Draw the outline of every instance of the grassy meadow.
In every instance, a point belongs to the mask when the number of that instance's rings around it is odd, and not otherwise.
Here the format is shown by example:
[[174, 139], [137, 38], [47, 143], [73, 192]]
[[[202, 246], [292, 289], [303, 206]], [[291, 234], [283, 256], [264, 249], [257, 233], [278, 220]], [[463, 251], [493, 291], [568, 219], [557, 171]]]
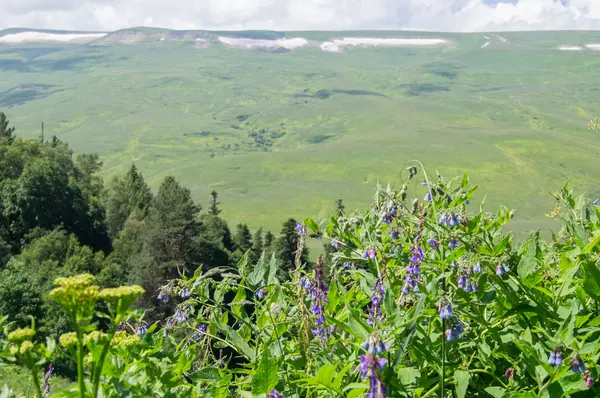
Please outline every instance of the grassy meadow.
[[335, 199], [342, 198], [348, 208], [364, 208], [376, 182], [402, 184], [397, 175], [411, 159], [420, 159], [431, 172], [453, 177], [468, 170], [473, 181], [483, 187], [473, 202], [475, 207], [485, 197], [488, 210], [501, 204], [517, 209], [516, 220], [510, 224], [516, 232], [553, 226], [544, 214], [551, 211], [555, 202], [549, 194], [567, 181], [592, 197], [600, 196], [600, 133], [588, 130], [588, 121], [600, 113], [600, 51], [558, 51], [558, 46], [600, 43], [600, 32], [566, 32], [479, 34], [447, 34], [403, 32], [295, 32], [286, 36], [325, 40], [332, 37], [437, 37], [449, 39], [449, 45], [433, 48], [348, 48], [342, 53], [327, 53], [314, 46], [283, 53], [226, 48], [216, 42], [207, 48], [197, 48], [193, 42], [152, 41], [131, 45], [69, 45], [63, 44], [0, 46], [0, 110], [6, 113], [21, 136], [38, 137], [43, 120], [47, 137], [54, 134], [70, 143], [75, 152], [97, 152], [103, 157], [105, 177], [121, 174], [134, 162], [155, 188], [167, 174], [175, 175], [206, 208], [211, 190], [218, 190], [226, 220], [277, 231], [288, 216], [324, 218], [333, 211]]

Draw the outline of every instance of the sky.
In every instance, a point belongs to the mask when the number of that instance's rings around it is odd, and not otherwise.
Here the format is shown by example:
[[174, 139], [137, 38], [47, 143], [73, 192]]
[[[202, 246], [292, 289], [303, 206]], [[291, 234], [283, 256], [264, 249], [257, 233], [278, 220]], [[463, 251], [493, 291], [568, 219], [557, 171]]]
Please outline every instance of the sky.
[[235, 30], [254, 29], [277, 30], [338, 30], [389, 29], [468, 32], [480, 31], [541, 30], [600, 30], [600, 0], [0, 0], [0, 29], [11, 27], [24, 27], [46, 29], [109, 31], [138, 26], [148, 26], [178, 29], [226, 29]]

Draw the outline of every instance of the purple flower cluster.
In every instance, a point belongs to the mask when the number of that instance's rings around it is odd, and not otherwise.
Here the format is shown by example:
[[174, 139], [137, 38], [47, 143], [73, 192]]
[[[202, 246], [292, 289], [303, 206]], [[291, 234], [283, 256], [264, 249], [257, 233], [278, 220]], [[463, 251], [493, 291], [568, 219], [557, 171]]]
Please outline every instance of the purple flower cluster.
[[462, 323], [458, 322], [453, 324], [448, 328], [447, 328], [444, 334], [445, 337], [447, 341], [451, 342], [459, 339], [464, 331], [464, 327], [463, 327]]
[[384, 368], [387, 363], [387, 358], [378, 358], [372, 354], [360, 355], [360, 363], [357, 369], [361, 374], [361, 378], [369, 377], [370, 381], [369, 393], [365, 396], [368, 398], [385, 398], [387, 391], [381, 379], [380, 371]]
[[377, 255], [377, 253], [375, 249], [365, 249], [363, 253], [361, 257], [363, 258], [361, 259], [375, 259]]
[[299, 236], [302, 236], [306, 234], [306, 227], [301, 223], [296, 223], [296, 230]]
[[196, 327], [196, 331], [194, 335], [193, 336], [194, 341], [197, 342], [199, 341], [206, 332], [207, 328], [207, 325], [205, 324], [198, 324]]
[[510, 272], [510, 269], [505, 263], [496, 266], [496, 273], [498, 276], [502, 276], [505, 273]]
[[383, 212], [379, 215], [383, 218], [383, 223], [386, 224], [391, 224], [393, 221], [397, 213], [397, 207], [396, 205], [392, 205], [389, 209], [389, 210]]
[[404, 282], [402, 289], [402, 294], [407, 294], [417, 289], [417, 283], [420, 277], [421, 270], [420, 265], [421, 261], [425, 259], [425, 251], [421, 245], [421, 241], [424, 225], [424, 220], [421, 215], [419, 223], [419, 229], [413, 244], [410, 249], [411, 255], [410, 261], [405, 273]]
[[183, 287], [180, 292], [180, 297], [183, 299], [185, 299], [189, 297], [190, 295], [190, 291], [188, 287]]
[[283, 394], [282, 394], [278, 392], [274, 389], [272, 390], [271, 390], [267, 396], [267, 398], [283, 398]]
[[334, 249], [338, 250], [342, 247], [342, 243], [336, 240], [332, 240], [331, 245]]
[[459, 246], [459, 241], [455, 238], [450, 238], [448, 245], [451, 250], [453, 250]]
[[373, 335], [361, 345], [362, 349], [366, 351], [373, 356], [382, 354], [390, 349], [390, 345], [383, 341]]
[[439, 306], [439, 315], [440, 319], [445, 320], [450, 320], [454, 316], [454, 312], [451, 304], [447, 299], [443, 299]]
[[371, 289], [372, 293], [371, 297], [371, 306], [369, 310], [369, 318], [367, 322], [372, 327], [377, 321], [381, 321], [383, 318], [383, 313], [381, 307], [385, 294], [384, 281], [383, 279], [384, 271], [383, 269], [375, 284]]
[[265, 286], [264, 281], [261, 281], [261, 287], [256, 290], [255, 294], [258, 300], [262, 300], [265, 296], [266, 294], [266, 290]]
[[319, 336], [325, 339], [328, 337], [328, 332], [325, 326], [326, 322], [324, 314], [324, 309], [325, 305], [328, 301], [327, 297], [327, 288], [323, 281], [323, 260], [321, 255], [319, 258], [315, 267], [315, 278], [312, 284], [307, 278], [303, 278], [301, 281], [302, 286], [308, 291], [308, 298], [312, 300], [313, 303], [310, 309], [315, 318], [315, 329], [313, 329], [313, 333], [315, 336]]
[[50, 392], [50, 388], [51, 388], [50, 384], [50, 380], [54, 370], [52, 364], [50, 364], [47, 371], [44, 376], [44, 381], [42, 395], [45, 398], [47, 398]]
[[581, 358], [580, 359], [579, 355], [575, 354], [572, 358], [570, 364], [570, 366], [573, 372], [578, 373], [583, 373], [587, 370], [585, 365]]
[[159, 293], [157, 297], [157, 300], [159, 300], [166, 304], [167, 303], [169, 302], [171, 293], [172, 293], [172, 289], [170, 285], [165, 285], [160, 288]]
[[189, 315], [192, 309], [190, 305], [186, 304], [177, 309], [173, 317], [177, 322], [182, 323], [187, 321], [189, 317]]
[[136, 335], [141, 336], [145, 335], [147, 333], [148, 329], [148, 324], [145, 322], [143, 321], [139, 323], [135, 329], [135, 331]]
[[465, 271], [463, 271], [463, 274], [458, 276], [457, 284], [458, 288], [463, 289], [466, 293], [473, 292], [478, 292], [478, 286], [475, 280], [468, 277], [475, 272], [480, 272], [481, 270], [479, 266], [479, 271], [475, 271], [475, 268], [469, 268]]
[[514, 377], [515, 373], [514, 369], [511, 367], [505, 371], [505, 378], [509, 379]]
[[563, 360], [561, 351], [557, 348], [554, 348], [554, 349], [551, 353], [548, 360], [548, 364], [552, 365], [553, 366], [559, 366], [562, 364]]
[[450, 213], [446, 214], [447, 213], [443, 213], [441, 216], [440, 221], [441, 224], [451, 228], [457, 226], [461, 220], [461, 216]]

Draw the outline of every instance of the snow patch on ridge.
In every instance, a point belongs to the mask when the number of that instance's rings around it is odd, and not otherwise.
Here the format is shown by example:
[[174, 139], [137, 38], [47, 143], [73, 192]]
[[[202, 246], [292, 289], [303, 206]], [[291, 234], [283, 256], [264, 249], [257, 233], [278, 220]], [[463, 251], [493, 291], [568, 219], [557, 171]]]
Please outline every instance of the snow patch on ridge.
[[92, 41], [107, 35], [104, 33], [81, 33], [83, 34], [67, 33], [63, 34], [59, 33], [29, 32], [21, 32], [19, 33], [10, 34], [0, 37], [0, 43], [12, 44], [44, 42], [74, 42], [83, 43]]
[[335, 39], [337, 40], [323, 42], [320, 47], [323, 51], [330, 52], [339, 52], [343, 51], [343, 48], [349, 46], [361, 47], [374, 46], [385, 46], [389, 47], [394, 46], [434, 46], [447, 43], [447, 40], [443, 39], [422, 39], [386, 38], [346, 38], [342, 39]]
[[559, 50], [568, 51], [581, 51], [584, 49], [580, 46], [566, 45], [561, 45], [560, 47], [559, 45]]
[[238, 48], [255, 49], [255, 48], [262, 49], [274, 49], [283, 48], [289, 50], [291, 50], [305, 46], [309, 42], [303, 38], [282, 39], [270, 40], [258, 39], [240, 38], [218, 37], [218, 41], [226, 46]]

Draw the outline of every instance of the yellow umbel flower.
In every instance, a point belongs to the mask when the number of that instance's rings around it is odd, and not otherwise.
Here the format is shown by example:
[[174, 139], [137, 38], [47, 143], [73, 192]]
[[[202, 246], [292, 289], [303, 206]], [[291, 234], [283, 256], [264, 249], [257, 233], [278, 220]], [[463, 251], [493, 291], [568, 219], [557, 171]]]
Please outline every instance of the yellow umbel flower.
[[20, 355], [24, 355], [28, 352], [32, 351], [34, 348], [34, 344], [30, 341], [24, 341], [21, 345], [19, 351]]
[[139, 297], [143, 295], [145, 291], [141, 286], [135, 285], [130, 286], [122, 286], [115, 288], [108, 288], [104, 289], [99, 292], [99, 298], [109, 301], [115, 301], [122, 298], [135, 298]]
[[89, 286], [93, 283], [95, 279], [93, 275], [87, 274], [81, 274], [76, 276], [68, 277], [60, 277], [55, 280], [54, 284], [61, 287], [75, 289], [80, 290], [85, 288]]
[[105, 333], [98, 331], [94, 331], [84, 336], [84, 344], [88, 344], [91, 342], [98, 343], [106, 341], [108, 339], [108, 335]]
[[114, 346], [118, 346], [127, 347], [139, 344], [140, 338], [136, 335], [129, 335], [124, 331], [116, 332], [110, 343]]
[[11, 342], [18, 342], [16, 343], [22, 342], [26, 340], [32, 340], [35, 335], [35, 331], [29, 328], [26, 328], [22, 329], [20, 328], [8, 334], [8, 340]]
[[69, 333], [63, 334], [59, 337], [59, 341], [62, 346], [66, 348], [73, 346], [78, 343], [77, 342], [77, 336], [75, 332], [71, 332]]

